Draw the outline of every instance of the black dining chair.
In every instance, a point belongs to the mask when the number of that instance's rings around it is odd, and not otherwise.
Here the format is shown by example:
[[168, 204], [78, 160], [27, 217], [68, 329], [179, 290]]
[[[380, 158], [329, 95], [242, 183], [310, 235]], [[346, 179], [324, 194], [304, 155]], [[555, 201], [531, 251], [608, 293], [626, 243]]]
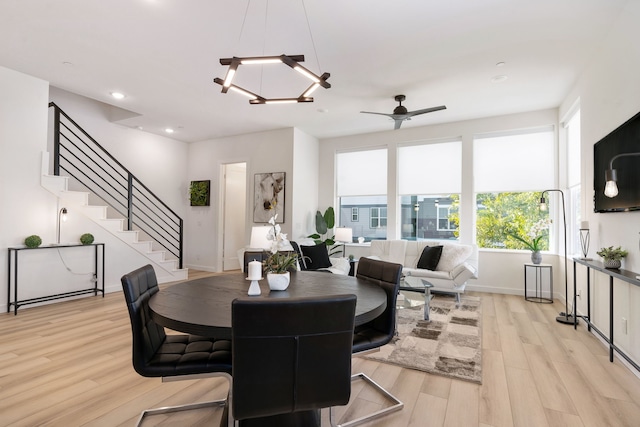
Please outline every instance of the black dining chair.
[[[231, 385], [231, 374], [232, 346], [229, 340], [201, 337], [187, 334], [167, 335], [163, 327], [157, 324], [151, 319], [148, 306], [149, 299], [159, 290], [156, 276], [152, 265], [147, 265], [122, 276], [121, 280], [131, 322], [133, 347], [132, 354], [133, 367], [138, 374], [145, 377], [161, 377], [163, 382], [168, 381], [203, 378], [223, 375]], [[147, 415], [173, 412], [212, 406], [225, 406], [226, 399], [214, 401], [144, 410], [137, 422], [138, 426]]]
[[233, 365], [231, 411], [237, 425], [250, 426], [304, 426], [319, 425], [321, 408], [347, 404], [350, 398], [351, 386], [351, 352], [353, 339], [356, 295], [335, 295], [333, 296], [261, 299], [251, 298], [235, 299], [232, 304], [232, 317]]
[[[396, 334], [396, 305], [403, 265], [362, 257], [358, 263], [356, 277], [378, 285], [385, 291], [387, 298], [387, 305], [385, 310], [380, 316], [365, 324], [355, 327], [352, 350], [354, 355], [360, 355], [379, 350], [384, 345], [390, 342]], [[388, 399], [392, 401], [392, 405], [362, 417], [342, 423], [338, 427], [350, 427], [364, 423], [402, 409], [404, 404], [380, 385], [364, 373], [357, 373], [352, 376], [352, 380], [363, 380], [372, 386]]]

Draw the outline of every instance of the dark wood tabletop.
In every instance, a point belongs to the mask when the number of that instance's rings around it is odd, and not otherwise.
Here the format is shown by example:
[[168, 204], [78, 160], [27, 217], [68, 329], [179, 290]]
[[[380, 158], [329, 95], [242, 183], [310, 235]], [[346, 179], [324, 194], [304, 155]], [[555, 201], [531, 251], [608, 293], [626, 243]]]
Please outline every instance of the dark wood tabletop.
[[344, 294], [355, 294], [357, 298], [355, 324], [359, 325], [372, 320], [382, 314], [386, 307], [386, 294], [379, 286], [355, 277], [319, 272], [304, 271], [291, 273], [290, 286], [284, 291], [270, 291], [266, 279], [259, 281], [262, 295], [249, 297], [247, 294], [250, 283], [243, 273], [213, 276], [175, 284], [162, 289], [150, 298], [149, 305], [152, 319], [162, 326], [178, 331], [197, 335], [224, 338], [231, 338], [231, 302], [237, 298], [281, 298], [318, 296]]

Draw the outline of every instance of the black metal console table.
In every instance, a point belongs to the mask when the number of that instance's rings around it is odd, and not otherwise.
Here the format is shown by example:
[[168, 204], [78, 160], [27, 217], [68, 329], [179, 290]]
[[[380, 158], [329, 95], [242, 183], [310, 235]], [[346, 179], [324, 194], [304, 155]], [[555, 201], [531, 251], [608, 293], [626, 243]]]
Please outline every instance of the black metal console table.
[[[614, 278], [640, 287], [640, 280], [637, 279], [638, 273], [622, 269], [605, 269], [603, 262], [584, 260], [574, 257], [573, 262], [574, 286], [574, 311], [576, 311], [574, 318], [574, 329], [577, 328], [577, 321], [578, 317], [584, 319], [587, 325], [589, 331], [594, 330], [609, 344], [609, 356], [610, 362], [613, 362], [614, 350], [619, 354], [637, 370], [640, 371], [640, 366], [635, 362], [619, 348], [614, 344]], [[609, 314], [609, 335], [608, 337], [594, 325], [591, 321], [590, 268], [609, 276], [609, 297], [610, 301]], [[587, 315], [578, 315], [576, 307], [576, 268], [577, 264], [581, 264], [587, 267]]]
[[[11, 311], [12, 304], [14, 308], [14, 315], [17, 315], [17, 311], [20, 306], [80, 295], [92, 293], [96, 296], [100, 291], [104, 298], [104, 273], [105, 247], [104, 243], [94, 243], [89, 245], [77, 244], [64, 244], [40, 246], [36, 248], [20, 247], [13, 247], [8, 248], [7, 299], [7, 312]], [[18, 256], [21, 251], [30, 250], [57, 249], [73, 247], [83, 247], [85, 246], [94, 248], [94, 287], [39, 297], [22, 300], [18, 299]], [[13, 301], [11, 297], [11, 288], [13, 278]]]

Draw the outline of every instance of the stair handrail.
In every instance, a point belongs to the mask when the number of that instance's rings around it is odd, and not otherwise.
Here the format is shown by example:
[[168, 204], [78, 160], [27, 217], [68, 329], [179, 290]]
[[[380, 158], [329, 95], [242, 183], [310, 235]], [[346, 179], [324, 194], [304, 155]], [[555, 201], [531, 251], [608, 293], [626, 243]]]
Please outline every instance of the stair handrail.
[[[183, 266], [183, 219], [141, 181], [58, 106], [51, 101], [48, 106], [54, 110], [53, 142], [54, 148], [53, 165], [54, 175], [59, 176], [61, 169], [127, 219], [127, 230], [132, 230], [137, 227], [176, 257], [180, 268]], [[73, 148], [64, 145], [61, 141], [62, 130], [61, 125], [65, 127], [71, 134], [105, 164], [99, 163], [93, 155], [89, 155], [69, 137], [64, 137]], [[61, 123], [61, 114], [75, 129], [73, 130]], [[61, 148], [67, 148], [68, 158], [61, 152]], [[91, 144], [75, 132], [73, 132], [76, 128]], [[148, 200], [152, 206], [144, 202], [137, 193]], [[120, 176], [126, 183], [119, 182], [114, 174]], [[120, 196], [126, 199], [126, 205], [118, 200]], [[65, 160], [69, 163], [68, 167], [61, 165]], [[122, 205], [126, 213], [115, 205]], [[105, 184], [100, 184], [96, 180], [103, 180]], [[105, 179], [104, 174], [108, 175], [111, 179]], [[114, 184], [121, 185], [120, 191]], [[69, 168], [75, 168], [75, 173]], [[152, 221], [155, 225], [148, 224]]]

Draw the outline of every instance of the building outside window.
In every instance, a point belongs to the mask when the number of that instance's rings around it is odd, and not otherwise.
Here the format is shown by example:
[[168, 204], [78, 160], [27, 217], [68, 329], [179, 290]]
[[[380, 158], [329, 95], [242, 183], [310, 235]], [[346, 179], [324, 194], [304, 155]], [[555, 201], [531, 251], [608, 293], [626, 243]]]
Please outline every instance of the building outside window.
[[[476, 191], [476, 240], [479, 247], [509, 249], [528, 249], [527, 246], [513, 236], [519, 236], [529, 241], [533, 239], [532, 232], [541, 224], [549, 224], [549, 211], [540, 211], [539, 206], [541, 191], [554, 188], [554, 154], [555, 146], [553, 129], [549, 127], [542, 129], [478, 136], [474, 137], [474, 184]], [[545, 236], [541, 241], [541, 250], [550, 250], [550, 238], [558, 231], [552, 228], [541, 233]], [[546, 196], [550, 209], [557, 209], [557, 192], [553, 192]]]
[[357, 207], [352, 207], [351, 210], [351, 222], [358, 222], [359, 220], [359, 208]]
[[458, 211], [461, 188], [461, 169], [462, 147], [460, 140], [439, 140], [437, 141], [424, 141], [417, 144], [405, 145], [398, 147], [398, 181], [401, 209], [401, 238], [409, 240], [441, 239], [458, 239], [459, 216]]

